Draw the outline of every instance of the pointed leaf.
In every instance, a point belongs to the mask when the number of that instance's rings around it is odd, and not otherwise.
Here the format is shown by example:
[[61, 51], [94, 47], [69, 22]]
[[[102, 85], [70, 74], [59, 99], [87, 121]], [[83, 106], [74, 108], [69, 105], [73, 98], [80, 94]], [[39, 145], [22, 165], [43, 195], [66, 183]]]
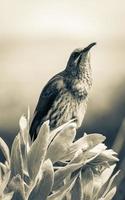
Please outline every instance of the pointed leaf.
[[89, 151], [89, 153], [94, 153], [94, 154], [98, 153], [98, 155], [93, 159], [92, 160], [90, 164], [94, 166], [103, 165], [103, 166], [107, 163], [108, 166], [110, 164], [111, 165], [115, 163], [117, 160], [118, 162], [118, 159], [112, 155], [111, 151], [109, 150], [105, 150], [106, 146], [104, 144], [100, 144], [94, 147], [94, 148]]
[[2, 200], [12, 200], [12, 199], [14, 192], [10, 192], [12, 193], [8, 193], [3, 196], [5, 197], [2, 197]]
[[115, 183], [115, 181], [120, 171], [119, 171], [115, 173], [110, 179], [107, 186], [106, 185], [106, 189], [103, 195], [103, 197], [106, 196], [107, 193], [114, 187]]
[[100, 174], [95, 170], [93, 173], [94, 177], [93, 182], [93, 199], [98, 199], [97, 196], [98, 198], [98, 193], [99, 193], [102, 187], [102, 179], [100, 178]]
[[25, 116], [23, 115], [22, 115], [19, 122], [20, 130], [23, 131], [27, 128], [27, 120]]
[[0, 161], [0, 166], [2, 174], [6, 174], [6, 172], [7, 172], [9, 168], [4, 164], [1, 162]]
[[63, 186], [56, 192], [48, 197], [47, 200], [62, 200], [65, 196], [67, 193], [68, 192], [71, 190], [76, 180], [76, 177], [72, 179]]
[[0, 183], [1, 185], [2, 177], [2, 170], [0, 166]]
[[93, 180], [94, 178], [93, 173], [91, 169], [91, 167], [90, 169], [89, 167], [84, 170], [86, 171], [82, 171], [81, 174], [81, 185], [83, 186], [81, 186], [83, 190], [83, 199], [93, 199]]
[[80, 200], [82, 200], [82, 194], [81, 181], [80, 177], [78, 175], [78, 178], [77, 178], [73, 187], [71, 191], [71, 196], [72, 194], [71, 199], [73, 200], [77, 200], [75, 199]]
[[29, 141], [29, 133], [28, 129], [29, 127], [28, 122], [25, 116], [23, 116], [25, 115], [21, 116], [19, 123], [20, 129], [20, 134], [23, 145], [24, 143], [27, 147], [27, 145]]
[[103, 159], [104, 159], [111, 162], [117, 162], [120, 160], [115, 156], [118, 154], [111, 149], [107, 149], [109, 150], [105, 150], [105, 151], [101, 153], [101, 157], [103, 157]]
[[8, 162], [9, 164], [10, 162], [10, 154], [9, 149], [7, 145], [1, 137], [0, 138], [0, 148], [5, 157], [5, 158]]
[[107, 146], [105, 144], [101, 143], [98, 144], [91, 149], [90, 148], [90, 152], [94, 153], [98, 153], [96, 152], [100, 153], [104, 152], [106, 150]]
[[30, 120], [30, 108], [28, 104], [27, 114], [27, 118], [28, 124], [29, 126]]
[[104, 200], [112, 200], [112, 199], [114, 196], [116, 192], [116, 187], [115, 187], [111, 189], [103, 199]]
[[50, 160], [48, 159], [43, 165], [43, 174], [42, 178], [37, 184], [30, 194], [29, 198], [27, 199], [32, 200], [36, 199], [39, 200], [46, 200], [51, 191], [54, 179], [54, 173], [53, 166]]
[[76, 130], [74, 128], [70, 127], [66, 127], [63, 131], [59, 132], [57, 136], [54, 138], [49, 147], [47, 151], [47, 153], [46, 158], [50, 158], [53, 163], [59, 161], [64, 156], [71, 145], [74, 139], [76, 134]]
[[27, 156], [28, 162], [28, 169], [29, 175], [31, 179], [35, 179], [35, 178], [37, 175], [39, 171], [40, 167], [42, 163], [45, 158], [47, 148], [48, 144], [49, 131], [49, 127], [48, 122], [49, 121], [45, 122], [42, 126], [40, 131], [36, 139], [33, 143], [31, 147], [29, 152], [28, 153], [28, 158]]
[[75, 149], [77, 148], [77, 151], [80, 147], [84, 152], [86, 149], [91, 149], [97, 145], [103, 142], [106, 138], [106, 137], [101, 134], [93, 133], [94, 134], [85, 135], [74, 143], [73, 142], [72, 148], [76, 148]]
[[55, 129], [51, 131], [51, 133], [49, 137], [49, 143], [51, 143], [51, 142], [55, 137], [58, 133], [65, 130], [65, 128], [71, 127], [76, 128], [76, 124], [75, 121], [74, 123], [75, 119], [73, 119], [69, 121], [60, 126]]
[[31, 140], [29, 132], [30, 126], [30, 109], [28, 105], [27, 116], [27, 131], [28, 135], [27, 139], [28, 139], [27, 147], [27, 151], [29, 151], [29, 146], [31, 146]]
[[98, 177], [98, 178], [97, 180], [97, 177], [95, 181], [98, 182], [100, 181], [98, 181], [99, 178], [101, 182], [100, 186], [100, 190], [98, 192], [98, 198], [101, 198], [103, 195], [108, 185], [109, 181], [110, 178], [111, 180], [111, 176], [113, 172], [116, 165], [111, 165], [113, 166], [110, 166], [103, 171], [102, 172]]
[[20, 134], [19, 132], [20, 136], [20, 147], [22, 156], [23, 166], [23, 170], [26, 171], [27, 171], [27, 155], [28, 149], [27, 151], [28, 139], [29, 134], [27, 128], [28, 124], [27, 126], [27, 118], [26, 120], [25, 116], [22, 116], [20, 120]]
[[9, 188], [11, 191], [15, 191], [14, 192], [12, 200], [18, 200], [16, 199], [21, 200], [26, 200], [24, 187], [24, 183], [23, 178], [22, 180], [20, 175], [16, 175], [16, 176], [12, 178], [11, 182], [9, 184]]
[[4, 175], [0, 185], [0, 195], [1, 197], [9, 181], [10, 175], [10, 170], [8, 170], [8, 173], [7, 171], [5, 175]]
[[74, 164], [70, 164], [64, 167], [63, 167], [55, 172], [54, 181], [53, 190], [57, 190], [62, 184], [65, 178], [75, 171], [76, 170], [80, 168], [83, 164], [84, 163], [72, 163]]
[[83, 166], [87, 164], [88, 163], [93, 163], [93, 161], [100, 153], [100, 151], [96, 153], [94, 153], [89, 150], [85, 151], [85, 152], [81, 150], [77, 151], [79, 152], [76, 152], [75, 156], [73, 158], [70, 162], [70, 164], [73, 163], [82, 163]]
[[16, 174], [20, 174], [21, 177], [23, 177], [23, 166], [22, 155], [20, 145], [20, 138], [18, 134], [14, 140], [13, 145], [12, 143], [11, 158], [11, 175], [12, 177], [18, 175]]
[[20, 137], [20, 146], [22, 158], [23, 171], [26, 172], [27, 172], [27, 147], [26, 146], [21, 139]]
[[105, 184], [111, 176], [113, 172], [115, 167], [116, 167], [116, 164], [115, 164], [111, 166], [110, 167], [105, 169], [101, 174], [102, 175], [100, 175], [103, 182], [103, 184]]
[[82, 149], [82, 151], [85, 151], [91, 149], [105, 140], [105, 136], [104, 136], [100, 134], [88, 134], [90, 135], [85, 135], [81, 138], [73, 143], [68, 150], [63, 158], [63, 160], [68, 160], [72, 159], [75, 154], [78, 150]]

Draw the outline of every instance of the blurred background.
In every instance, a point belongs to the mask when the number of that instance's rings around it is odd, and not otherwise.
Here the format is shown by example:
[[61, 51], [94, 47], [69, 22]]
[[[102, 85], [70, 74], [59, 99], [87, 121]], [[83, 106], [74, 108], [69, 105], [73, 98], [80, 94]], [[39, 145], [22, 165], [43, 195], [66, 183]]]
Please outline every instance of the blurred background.
[[[103, 133], [107, 138], [106, 142], [110, 148], [113, 144], [117, 135], [117, 144], [114, 145], [114, 149], [119, 151], [119, 157], [123, 159], [125, 151], [125, 135], [124, 122], [121, 130], [121, 125], [125, 116], [125, 29], [123, 22], [125, 19], [125, 0], [107, 0], [103, 1], [97, 0], [65, 0], [61, 1], [55, 0], [50, 1], [36, 0], [0, 0], [0, 134], [9, 145], [12, 141], [14, 136], [18, 131], [18, 122], [21, 115], [26, 112], [29, 104], [32, 114], [36, 105], [39, 95], [43, 87], [50, 78], [56, 73], [63, 70], [70, 54], [75, 48], [87, 46], [90, 42], [97, 42], [97, 46], [92, 49], [91, 54], [91, 61], [93, 72], [93, 86], [89, 100], [87, 113], [80, 133], [84, 131], [88, 133], [95, 132]], [[120, 134], [118, 135], [120, 129]]]

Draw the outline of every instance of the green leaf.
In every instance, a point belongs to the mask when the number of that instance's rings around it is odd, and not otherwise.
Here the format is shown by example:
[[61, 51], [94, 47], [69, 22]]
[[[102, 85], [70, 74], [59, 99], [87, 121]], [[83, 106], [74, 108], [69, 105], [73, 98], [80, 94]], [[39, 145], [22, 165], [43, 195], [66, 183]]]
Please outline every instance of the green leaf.
[[93, 133], [94, 134], [85, 135], [81, 138], [75, 142], [73, 143], [72, 148], [77, 148], [78, 151], [79, 147], [81, 149], [84, 151], [88, 149], [90, 149], [103, 142], [106, 138], [106, 137], [101, 134]]
[[104, 193], [103, 192], [103, 196], [104, 198], [111, 189], [112, 191], [112, 189], [115, 185], [115, 181], [120, 171], [117, 172], [110, 178], [106, 187], [106, 189]]
[[14, 192], [12, 192], [5, 194], [2, 198], [2, 200], [12, 200], [12, 199]]
[[119, 160], [115, 155], [114, 157], [111, 153], [110, 155], [110, 150], [106, 150], [101, 152], [100, 153], [92, 162], [92, 164], [96, 166], [99, 165], [100, 165], [107, 162], [109, 165], [113, 165], [115, 163]]
[[91, 149], [105, 140], [105, 136], [104, 136], [100, 134], [88, 134], [90, 135], [85, 135], [81, 138], [73, 143], [72, 144], [68, 149], [64, 157], [63, 156], [63, 160], [68, 160], [72, 159], [75, 154], [78, 150], [82, 149], [82, 151], [85, 151]]
[[108, 160], [107, 161], [113, 162], [117, 162], [120, 160], [116, 157], [117, 155], [118, 154], [111, 149], [107, 149], [109, 150], [104, 150], [106, 151], [102, 152], [100, 156], [104, 159]]
[[8, 166], [7, 166], [4, 164], [0, 162], [1, 174], [1, 175], [6, 174], [6, 173], [8, 170], [9, 169]]
[[[113, 166], [110, 166], [103, 171], [98, 177], [98, 179], [102, 180], [101, 181], [100, 190], [98, 192], [98, 198], [101, 198], [105, 192], [108, 186], [108, 184], [111, 178], [111, 176], [113, 172], [116, 165], [111, 165]], [[97, 182], [99, 180], [96, 179], [95, 181]]]
[[81, 180], [80, 176], [78, 176], [73, 187], [71, 191], [71, 200], [77, 200], [75, 199], [79, 200], [82, 200], [82, 191], [81, 184]]
[[64, 179], [76, 170], [80, 168], [83, 164], [84, 163], [72, 163], [74, 164], [69, 164], [64, 167], [63, 166], [60, 170], [59, 168], [55, 173], [54, 180], [53, 190], [56, 190], [61, 187], [64, 180]]
[[27, 170], [27, 147], [26, 146], [21, 139], [20, 137], [20, 146], [22, 158], [23, 172], [25, 172], [26, 174]]
[[19, 122], [20, 130], [23, 131], [26, 129], [27, 129], [27, 120], [25, 116], [23, 115], [22, 115]]
[[81, 173], [81, 185], [83, 192], [83, 199], [87, 200], [88, 199], [93, 199], [93, 180], [94, 178], [93, 173], [90, 167], [87, 168], [83, 171]]
[[76, 177], [74, 178], [69, 181], [57, 191], [53, 194], [48, 197], [47, 200], [62, 200], [65, 196], [72, 188], [76, 180]]
[[43, 172], [42, 179], [39, 181], [30, 194], [29, 198], [27, 199], [30, 200], [36, 200], [34, 199], [41, 200], [46, 200], [51, 191], [54, 180], [54, 172], [52, 163], [48, 158], [48, 160], [44, 162], [43, 167]]
[[11, 175], [12, 177], [18, 175], [16, 174], [20, 174], [21, 177], [23, 177], [23, 163], [21, 150], [20, 145], [20, 139], [19, 135], [17, 135], [14, 140], [13, 145], [12, 143], [11, 158]]
[[103, 171], [100, 176], [101, 176], [102, 182], [103, 180], [103, 184], [105, 184], [111, 176], [113, 172], [115, 167], [116, 167], [116, 164], [115, 164], [111, 166], [110, 166]]
[[30, 123], [30, 109], [28, 104], [27, 115], [27, 120], [29, 126]]
[[26, 148], [29, 142], [29, 130], [28, 132], [29, 125], [27, 120], [25, 116], [23, 115], [22, 115], [19, 122], [20, 129], [20, 133], [21, 141], [23, 142], [20, 142], [26, 145]]
[[49, 144], [50, 144], [58, 133], [65, 130], [65, 128], [76, 128], [76, 124], [75, 121], [74, 123], [75, 119], [71, 119], [73, 120], [70, 120], [62, 125], [51, 131], [51, 134], [49, 136]]
[[22, 116], [20, 119], [19, 126], [20, 124], [20, 145], [22, 157], [23, 165], [23, 169], [26, 173], [27, 171], [27, 156], [29, 141], [28, 137], [29, 139], [28, 124], [27, 120], [25, 116]]
[[28, 170], [30, 178], [33, 180], [35, 179], [39, 171], [41, 165], [45, 158], [46, 153], [48, 144], [49, 131], [49, 127], [48, 122], [49, 121], [45, 122], [42, 126], [40, 131], [36, 139], [31, 146], [30, 151], [28, 153], [27, 161], [28, 166]]
[[94, 175], [93, 184], [93, 199], [99, 199], [99, 195], [98, 195], [102, 187], [102, 180], [99, 173], [98, 172], [97, 170], [96, 172], [96, 168], [93, 174]]
[[12, 200], [18, 200], [16, 199], [21, 200], [26, 200], [25, 194], [24, 183], [24, 182], [20, 175], [19, 174], [17, 175], [16, 176], [12, 178], [11, 182], [9, 184], [9, 188], [11, 191], [15, 191], [14, 192]]
[[78, 153], [77, 151], [75, 155], [73, 158], [70, 162], [70, 164], [74, 163], [78, 163], [81, 164], [79, 163], [83, 164], [80, 166], [83, 166], [87, 164], [92, 162], [100, 153], [100, 151], [99, 151], [95, 153], [90, 151], [91, 150], [84, 151], [83, 152], [81, 148], [79, 151], [78, 149]]
[[4, 175], [2, 178], [0, 185], [0, 195], [1, 197], [9, 181], [10, 177], [10, 170], [8, 170]]
[[104, 200], [112, 200], [112, 199], [114, 196], [116, 192], [116, 187], [113, 187], [107, 194], [103, 199]]
[[47, 151], [46, 159], [49, 158], [50, 158], [53, 163], [57, 162], [57, 161], [61, 160], [62, 156], [63, 158], [70, 146], [71, 146], [76, 134], [76, 130], [72, 127], [68, 126], [70, 127], [67, 127], [62, 131], [58, 133], [58, 135], [54, 138], [49, 147]]
[[5, 158], [8, 162], [10, 165], [10, 154], [9, 149], [7, 145], [1, 137], [0, 138], [0, 148], [5, 157]]

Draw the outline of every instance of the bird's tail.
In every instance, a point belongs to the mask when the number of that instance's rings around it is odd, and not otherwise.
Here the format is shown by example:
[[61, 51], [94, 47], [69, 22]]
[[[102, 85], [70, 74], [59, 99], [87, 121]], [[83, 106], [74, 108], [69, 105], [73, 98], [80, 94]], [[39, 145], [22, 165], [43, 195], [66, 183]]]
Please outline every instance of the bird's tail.
[[38, 134], [40, 127], [41, 123], [41, 119], [39, 114], [40, 113], [36, 112], [33, 117], [33, 119], [31, 123], [29, 132], [30, 134], [31, 140], [35, 140]]

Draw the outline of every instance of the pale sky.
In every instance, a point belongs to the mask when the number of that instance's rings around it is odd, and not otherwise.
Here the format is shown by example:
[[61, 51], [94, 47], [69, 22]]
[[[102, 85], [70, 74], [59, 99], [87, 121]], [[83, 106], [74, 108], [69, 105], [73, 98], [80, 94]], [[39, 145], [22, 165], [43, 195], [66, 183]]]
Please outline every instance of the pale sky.
[[64, 1], [58, 0], [13, 0], [0, 0], [0, 36], [3, 37], [5, 36], [10, 37], [26, 37], [26, 36], [30, 37], [37, 35], [42, 36], [63, 35], [71, 37], [84, 37], [107, 38], [124, 38], [125, 34], [125, 28], [124, 24], [125, 14], [125, 0], [62, 0]]
[[33, 112], [36, 102], [43, 87], [49, 79], [56, 73], [64, 69], [65, 66], [70, 53], [76, 48], [85, 46], [92, 42], [97, 42], [97, 46], [93, 48], [91, 52], [92, 56], [91, 60], [93, 72], [93, 86], [90, 100], [92, 101], [92, 106], [88, 112], [91, 113], [97, 106], [102, 112], [109, 108], [109, 104], [112, 93], [112, 89], [120, 83], [120, 81], [125, 79], [125, 27], [124, 23], [125, 19], [125, 0], [43, 0], [0, 0], [0, 114], [0, 127], [10, 126], [11, 127], [18, 123], [19, 116], [26, 110], [28, 104], [30, 105], [32, 113]]

